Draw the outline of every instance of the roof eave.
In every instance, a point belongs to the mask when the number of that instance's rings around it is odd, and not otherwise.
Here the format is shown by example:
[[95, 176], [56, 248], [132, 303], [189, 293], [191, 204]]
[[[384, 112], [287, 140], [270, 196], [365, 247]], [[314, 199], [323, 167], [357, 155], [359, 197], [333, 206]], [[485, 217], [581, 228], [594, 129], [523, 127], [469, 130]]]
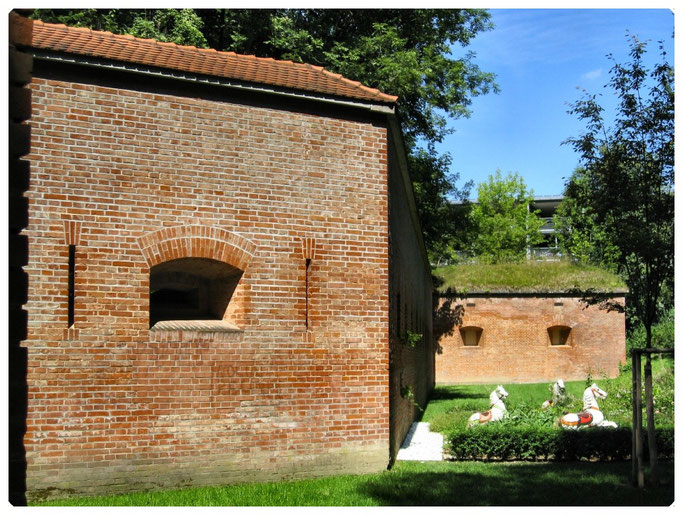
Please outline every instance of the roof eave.
[[246, 82], [217, 76], [203, 75], [175, 69], [154, 67], [136, 63], [110, 60], [86, 55], [61, 53], [42, 49], [30, 48], [30, 52], [36, 60], [74, 64], [94, 68], [111, 70], [182, 81], [187, 82], [223, 87], [237, 90], [262, 93], [320, 102], [342, 106], [351, 107], [385, 115], [395, 115], [395, 103], [375, 102], [330, 95], [306, 90], [298, 90], [274, 86], [269, 84]]

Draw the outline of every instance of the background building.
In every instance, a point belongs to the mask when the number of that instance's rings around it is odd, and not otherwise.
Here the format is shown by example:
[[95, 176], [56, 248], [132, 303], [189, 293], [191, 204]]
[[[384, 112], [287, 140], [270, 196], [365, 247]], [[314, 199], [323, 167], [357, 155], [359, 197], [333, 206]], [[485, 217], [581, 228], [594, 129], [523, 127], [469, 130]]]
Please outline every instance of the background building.
[[[574, 265], [566, 261], [528, 261], [523, 263], [503, 264], [475, 264], [454, 266], [435, 271], [442, 284], [437, 292], [434, 331], [437, 343], [436, 378], [438, 383], [527, 383], [566, 380], [583, 380], [589, 375], [596, 377], [617, 377], [621, 363], [625, 363], [625, 296], [628, 290], [619, 278], [596, 267]], [[584, 297], [588, 291], [600, 293], [600, 302], [589, 305]]]
[[531, 256], [538, 259], [553, 259], [559, 257], [560, 251], [553, 221], [553, 217], [557, 208], [564, 197], [561, 195], [556, 196], [536, 196], [530, 206], [531, 210], [540, 210], [539, 216], [546, 222], [540, 229], [544, 239], [543, 244], [535, 246], [530, 249]]

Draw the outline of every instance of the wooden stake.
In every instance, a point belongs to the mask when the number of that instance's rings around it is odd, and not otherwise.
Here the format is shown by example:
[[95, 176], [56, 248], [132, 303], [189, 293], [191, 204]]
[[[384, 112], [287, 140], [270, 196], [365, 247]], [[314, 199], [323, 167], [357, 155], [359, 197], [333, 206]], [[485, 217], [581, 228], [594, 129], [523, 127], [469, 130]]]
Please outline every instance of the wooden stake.
[[632, 356], [632, 372], [633, 384], [632, 388], [633, 400], [632, 456], [632, 481], [634, 486], [644, 487], [644, 480], [642, 446], [642, 401], [641, 378], [641, 355], [639, 349], [634, 349]]
[[645, 375], [645, 393], [646, 401], [647, 423], [648, 447], [650, 458], [650, 480], [653, 485], [658, 485], [658, 472], [657, 451], [654, 418], [654, 409], [652, 383], [651, 353], [646, 352]]

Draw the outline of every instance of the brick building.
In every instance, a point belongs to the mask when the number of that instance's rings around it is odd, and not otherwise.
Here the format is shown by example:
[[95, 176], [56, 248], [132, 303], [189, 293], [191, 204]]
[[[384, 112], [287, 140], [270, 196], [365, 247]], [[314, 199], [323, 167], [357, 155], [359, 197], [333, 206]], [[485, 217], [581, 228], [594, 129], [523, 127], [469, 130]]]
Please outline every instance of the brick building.
[[[583, 380], [590, 374], [594, 377], [616, 377], [619, 372], [619, 365], [625, 363], [625, 313], [603, 309], [595, 305], [587, 307], [578, 297], [562, 293], [482, 293], [470, 292], [466, 298], [442, 296], [438, 299], [434, 330], [438, 346], [436, 358], [436, 378], [439, 383], [526, 383], [563, 380]], [[612, 301], [624, 304], [624, 292], [615, 291]]]
[[[431, 280], [395, 114], [396, 98], [313, 66], [199, 49], [29, 20], [11, 15], [13, 45], [32, 57], [30, 181], [27, 193], [28, 278], [26, 356], [25, 484], [28, 500], [54, 495], [83, 494], [383, 470], [389, 465], [417, 412], [411, 397], [424, 404], [434, 381]], [[415, 347], [404, 343], [409, 331], [423, 336]]]

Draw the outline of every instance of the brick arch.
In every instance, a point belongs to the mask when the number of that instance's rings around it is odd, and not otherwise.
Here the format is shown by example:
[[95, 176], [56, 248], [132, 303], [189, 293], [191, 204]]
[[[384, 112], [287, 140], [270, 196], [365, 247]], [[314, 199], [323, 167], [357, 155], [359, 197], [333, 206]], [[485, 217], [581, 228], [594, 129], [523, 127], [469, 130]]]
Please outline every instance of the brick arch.
[[150, 268], [157, 264], [175, 259], [190, 257], [208, 258], [224, 262], [244, 271], [257, 250], [256, 244], [237, 234], [214, 226], [194, 225], [184, 225], [164, 228], [145, 234], [138, 238], [138, 244], [147, 263]]

